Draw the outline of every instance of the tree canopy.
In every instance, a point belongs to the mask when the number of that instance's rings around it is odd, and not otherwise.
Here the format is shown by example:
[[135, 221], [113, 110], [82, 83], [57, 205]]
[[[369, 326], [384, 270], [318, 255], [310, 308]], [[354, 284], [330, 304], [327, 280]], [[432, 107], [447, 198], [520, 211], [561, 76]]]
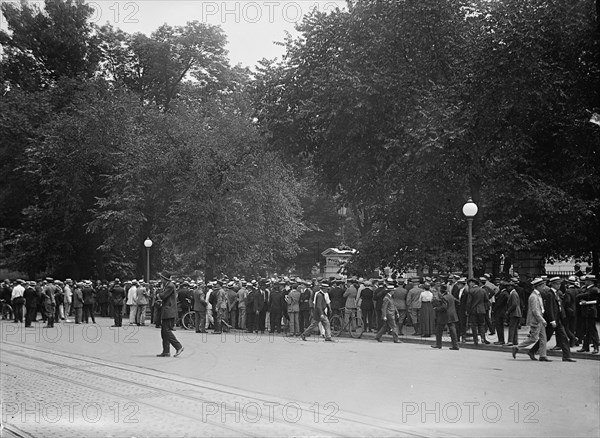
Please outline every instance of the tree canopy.
[[257, 117], [272, 146], [313, 165], [332, 192], [342, 195], [356, 214], [362, 232], [356, 269], [363, 271], [391, 264], [402, 269], [425, 265], [446, 271], [465, 268], [466, 226], [460, 209], [469, 196], [480, 206], [475, 222], [477, 265], [518, 250], [535, 249], [547, 255], [569, 255], [593, 252], [598, 268], [600, 218], [599, 199], [600, 129], [587, 121], [599, 108], [600, 77], [598, 33], [593, 1], [562, 2], [558, 0], [446, 1], [349, 1], [349, 11], [309, 14], [298, 28], [301, 37], [286, 40], [287, 52], [283, 62], [263, 64], [255, 89]]

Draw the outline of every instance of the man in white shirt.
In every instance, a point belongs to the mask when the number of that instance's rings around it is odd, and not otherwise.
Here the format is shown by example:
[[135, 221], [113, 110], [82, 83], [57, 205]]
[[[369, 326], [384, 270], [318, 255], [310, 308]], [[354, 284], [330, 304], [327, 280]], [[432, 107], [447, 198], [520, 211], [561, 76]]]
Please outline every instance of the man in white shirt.
[[132, 285], [128, 291], [128, 296], [126, 304], [130, 306], [129, 321], [129, 325], [136, 325], [137, 303], [137, 287], [138, 283], [136, 279], [132, 283]]
[[73, 293], [71, 288], [72, 284], [72, 280], [70, 279], [66, 279], [65, 281], [64, 292], [64, 314], [65, 322], [70, 322], [69, 317], [71, 306]]
[[14, 323], [23, 322], [23, 309], [25, 301], [24, 296], [25, 290], [23, 286], [23, 280], [19, 279], [18, 278], [17, 282], [12, 291], [11, 298], [14, 314]]

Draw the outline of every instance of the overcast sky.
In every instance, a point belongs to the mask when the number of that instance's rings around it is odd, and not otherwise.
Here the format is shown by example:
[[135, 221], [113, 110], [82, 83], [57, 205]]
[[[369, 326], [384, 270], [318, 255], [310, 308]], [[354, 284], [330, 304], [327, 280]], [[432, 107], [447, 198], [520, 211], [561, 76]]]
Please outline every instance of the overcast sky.
[[130, 1], [96, 0], [87, 2], [95, 9], [94, 21], [100, 25], [107, 21], [129, 33], [140, 32], [149, 34], [165, 23], [172, 25], [183, 25], [188, 21], [196, 20], [215, 25], [220, 25], [227, 35], [229, 55], [232, 65], [239, 63], [252, 68], [259, 59], [281, 57], [285, 49], [272, 43], [284, 40], [286, 30], [295, 35], [294, 24], [301, 20], [302, 16], [316, 7], [321, 11], [333, 11], [336, 7], [345, 8], [345, 0], [296, 0], [292, 1], [260, 0], [255, 1], [245, 0], [214, 1], [204, 0], [144, 0]]

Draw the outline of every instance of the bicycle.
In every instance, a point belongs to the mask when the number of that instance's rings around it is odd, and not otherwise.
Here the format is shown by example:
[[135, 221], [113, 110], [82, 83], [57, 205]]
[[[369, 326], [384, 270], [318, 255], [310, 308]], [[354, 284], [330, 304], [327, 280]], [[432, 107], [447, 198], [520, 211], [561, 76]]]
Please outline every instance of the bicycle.
[[[190, 330], [195, 329], [196, 316], [194, 311], [190, 310], [182, 316], [181, 321], [182, 327], [186, 330]], [[225, 332], [230, 332], [231, 326], [227, 321], [223, 320], [221, 322], [221, 329]]]
[[[343, 308], [341, 315], [337, 314], [333, 315], [330, 320], [331, 332], [332, 336], [339, 337], [342, 331], [347, 331], [352, 338], [357, 337], [363, 332], [363, 321], [358, 315], [358, 310], [356, 309]], [[347, 321], [344, 321], [344, 316], [347, 310], [350, 315]]]
[[1, 305], [1, 309], [2, 319], [3, 320], [13, 319], [14, 313], [12, 306], [7, 302], [3, 299], [0, 300]]

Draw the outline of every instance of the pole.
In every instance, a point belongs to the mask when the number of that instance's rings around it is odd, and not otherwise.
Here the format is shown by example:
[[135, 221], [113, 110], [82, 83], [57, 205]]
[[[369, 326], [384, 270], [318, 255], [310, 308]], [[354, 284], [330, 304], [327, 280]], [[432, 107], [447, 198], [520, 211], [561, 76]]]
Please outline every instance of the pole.
[[467, 218], [468, 226], [468, 276], [469, 278], [473, 278], [473, 243], [472, 228], [473, 218]]
[[150, 281], [150, 256], [149, 251], [150, 253], [150, 248], [146, 248], [147, 252], [147, 271], [146, 269], [147, 278], [146, 280], [148, 284]]

